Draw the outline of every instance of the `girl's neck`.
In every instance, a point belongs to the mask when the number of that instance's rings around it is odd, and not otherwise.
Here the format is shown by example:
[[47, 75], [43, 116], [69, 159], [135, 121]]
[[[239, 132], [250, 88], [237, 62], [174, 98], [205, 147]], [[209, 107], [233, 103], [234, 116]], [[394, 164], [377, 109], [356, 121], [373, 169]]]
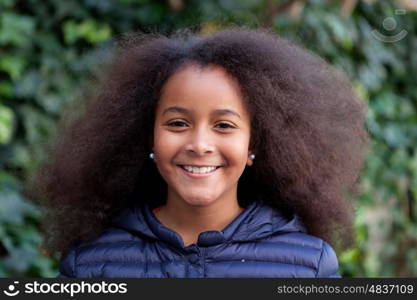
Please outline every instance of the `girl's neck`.
[[207, 206], [196, 206], [190, 205], [184, 201], [179, 201], [169, 197], [165, 206], [164, 206], [155, 213], [156, 218], [165, 226], [177, 232], [182, 238], [185, 246], [197, 242], [198, 237], [201, 232], [210, 231], [221, 231], [237, 217], [244, 209], [239, 206], [236, 197], [235, 200], [223, 201], [217, 201]]

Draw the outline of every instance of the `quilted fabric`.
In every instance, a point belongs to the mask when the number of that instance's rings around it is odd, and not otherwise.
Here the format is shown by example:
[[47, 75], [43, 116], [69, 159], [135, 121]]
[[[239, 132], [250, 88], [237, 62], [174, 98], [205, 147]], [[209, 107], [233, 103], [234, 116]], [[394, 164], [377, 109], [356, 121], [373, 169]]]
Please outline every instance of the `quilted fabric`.
[[59, 277], [102, 278], [204, 278], [215, 277], [252, 278], [305, 277], [339, 277], [337, 257], [331, 246], [322, 240], [305, 233], [305, 228], [296, 215], [288, 219], [275, 209], [254, 200], [231, 224], [221, 231], [207, 231], [200, 234], [197, 243], [184, 247], [181, 236], [160, 223], [147, 205], [141, 207], [137, 206], [125, 209], [113, 221], [112, 226], [105, 230], [99, 237], [74, 247], [61, 258]]

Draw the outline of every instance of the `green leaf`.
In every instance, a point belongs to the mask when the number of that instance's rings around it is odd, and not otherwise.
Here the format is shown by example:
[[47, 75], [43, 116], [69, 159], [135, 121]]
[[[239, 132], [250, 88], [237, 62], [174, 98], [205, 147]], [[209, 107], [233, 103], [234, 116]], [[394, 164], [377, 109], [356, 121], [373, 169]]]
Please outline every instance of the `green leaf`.
[[1, 201], [0, 210], [0, 223], [5, 224], [22, 225], [25, 217], [29, 215], [34, 216], [39, 216], [39, 211], [33, 205], [29, 203], [20, 195], [21, 189], [19, 184], [16, 179], [4, 172], [0, 172], [0, 197]]
[[25, 58], [21, 56], [19, 56], [5, 55], [0, 58], [0, 70], [2, 70], [9, 74], [12, 79], [16, 80], [21, 77], [22, 74], [27, 62]]
[[38, 142], [43, 141], [47, 138], [54, 128], [54, 121], [50, 116], [43, 114], [29, 105], [23, 105], [19, 108], [19, 112], [23, 117], [23, 122], [26, 134], [27, 134], [27, 141], [31, 144], [35, 144]]
[[100, 24], [95, 21], [90, 19], [78, 23], [74, 22], [76, 21], [71, 20], [64, 23], [63, 32], [64, 30], [64, 37], [67, 44], [72, 44], [79, 40], [79, 39], [83, 39], [93, 44], [97, 44], [106, 41], [111, 38], [112, 31], [108, 24]]
[[12, 167], [17, 168], [25, 169], [33, 163], [31, 156], [30, 151], [27, 146], [25, 146], [18, 142], [16, 142], [12, 144], [12, 158], [10, 162], [9, 163]]
[[19, 15], [14, 13], [8, 12], [0, 14], [0, 45], [4, 45], [8, 44], [16, 46], [21, 47], [25, 46], [30, 43], [33, 36], [35, 25], [35, 21], [33, 17], [23, 15]]
[[24, 73], [22, 77], [19, 81], [17, 81], [15, 89], [16, 95], [16, 96], [24, 98], [37, 96], [36, 95], [42, 82], [39, 72], [32, 70]]
[[14, 127], [14, 116], [13, 111], [9, 108], [0, 104], [0, 144], [6, 144], [10, 142]]
[[13, 92], [13, 87], [10, 81], [1, 81], [0, 84], [0, 99], [3, 95], [3, 97], [11, 97], [11, 96]]

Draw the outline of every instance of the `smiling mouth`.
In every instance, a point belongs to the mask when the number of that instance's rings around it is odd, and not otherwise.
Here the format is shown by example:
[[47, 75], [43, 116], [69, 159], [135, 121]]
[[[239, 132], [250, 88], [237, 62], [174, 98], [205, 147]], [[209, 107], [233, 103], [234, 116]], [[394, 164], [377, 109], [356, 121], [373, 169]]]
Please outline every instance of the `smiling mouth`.
[[219, 168], [222, 166], [204, 166], [200, 167], [183, 165], [179, 165], [182, 169], [188, 173], [199, 175], [198, 174], [204, 175], [202, 174], [209, 174], [214, 172]]

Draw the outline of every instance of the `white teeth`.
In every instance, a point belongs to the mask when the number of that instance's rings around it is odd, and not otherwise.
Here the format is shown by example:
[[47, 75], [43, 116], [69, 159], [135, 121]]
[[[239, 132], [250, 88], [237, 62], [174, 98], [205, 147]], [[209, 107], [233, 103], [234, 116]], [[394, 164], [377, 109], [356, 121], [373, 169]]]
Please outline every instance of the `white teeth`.
[[212, 172], [212, 171], [216, 169], [218, 167], [212, 166], [214, 167], [201, 167], [201, 168], [189, 166], [183, 166], [183, 168], [190, 172], [199, 174]]

